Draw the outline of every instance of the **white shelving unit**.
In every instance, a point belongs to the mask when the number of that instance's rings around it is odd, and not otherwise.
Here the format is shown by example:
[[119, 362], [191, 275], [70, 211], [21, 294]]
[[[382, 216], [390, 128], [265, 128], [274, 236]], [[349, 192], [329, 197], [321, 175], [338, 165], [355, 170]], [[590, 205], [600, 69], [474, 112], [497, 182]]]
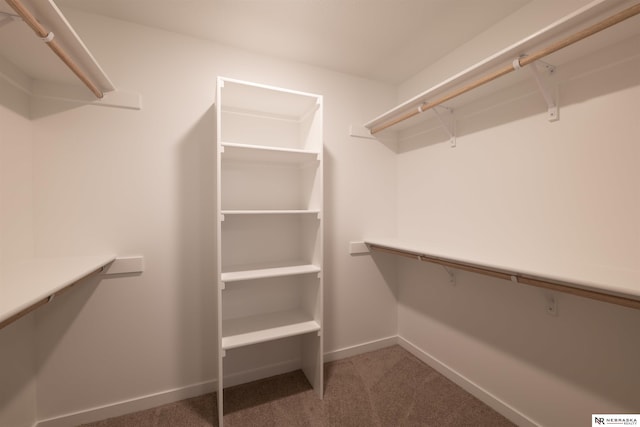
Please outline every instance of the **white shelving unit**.
[[322, 96], [218, 77], [216, 114], [217, 120], [218, 248], [218, 394], [219, 424], [223, 423], [224, 405], [225, 359], [233, 356], [232, 350], [263, 343], [278, 346], [281, 339], [295, 337], [299, 340], [299, 353], [290, 356], [299, 358], [299, 365], [321, 399], [323, 391], [322, 292]]

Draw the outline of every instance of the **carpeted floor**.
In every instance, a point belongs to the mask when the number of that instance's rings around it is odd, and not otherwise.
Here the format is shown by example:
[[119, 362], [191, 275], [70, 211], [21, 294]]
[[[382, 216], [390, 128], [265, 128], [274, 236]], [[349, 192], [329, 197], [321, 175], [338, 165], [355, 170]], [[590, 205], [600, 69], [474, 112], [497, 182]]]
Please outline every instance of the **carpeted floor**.
[[[447, 379], [399, 346], [393, 346], [380, 350], [325, 364], [325, 392], [323, 401], [317, 397], [301, 371], [297, 371], [250, 383], [225, 389], [225, 427], [262, 426], [340, 426], [386, 427], [395, 426], [514, 426], [511, 422]], [[193, 427], [218, 426], [216, 397], [213, 393], [139, 412], [84, 425], [84, 427]]]

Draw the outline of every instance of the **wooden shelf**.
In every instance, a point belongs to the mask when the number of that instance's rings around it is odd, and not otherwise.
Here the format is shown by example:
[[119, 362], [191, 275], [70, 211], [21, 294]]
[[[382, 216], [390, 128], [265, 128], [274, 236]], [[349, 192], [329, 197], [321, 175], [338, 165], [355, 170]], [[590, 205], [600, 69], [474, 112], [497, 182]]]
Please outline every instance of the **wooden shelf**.
[[299, 311], [288, 311], [286, 312], [280, 312], [235, 319], [223, 320], [223, 326], [222, 349], [226, 350], [259, 343], [319, 331], [320, 329], [320, 324], [307, 315]]
[[640, 309], [640, 270], [633, 271], [619, 270], [602, 266], [588, 265], [570, 266], [563, 262], [544, 271], [523, 265], [519, 266], [502, 265], [491, 260], [459, 256], [448, 252], [427, 247], [427, 245], [398, 239], [364, 239], [371, 250], [383, 252], [441, 265], [450, 268], [468, 271], [512, 281], [518, 283], [540, 287], [555, 291], [571, 294], [633, 308]]
[[317, 273], [321, 272], [321, 268], [318, 266], [310, 264], [306, 264], [304, 265], [297, 265], [278, 267], [267, 268], [238, 271], [226, 272], [221, 274], [221, 282], [228, 282], [258, 279], [276, 277]]
[[[636, 4], [638, 0], [596, 0], [528, 37], [508, 47], [400, 104], [370, 121], [363, 126], [372, 131], [392, 122], [397, 118], [411, 112], [416, 111], [419, 107], [458, 91], [511, 63], [520, 56], [525, 56], [538, 49], [545, 48], [563, 38]], [[563, 64], [597, 50], [603, 49], [640, 34], [640, 16], [635, 16], [545, 57], [544, 61], [556, 66]], [[491, 93], [531, 78], [528, 72], [520, 70], [491, 81], [483, 87], [479, 87], [447, 101], [442, 105], [454, 110]], [[438, 122], [433, 113], [424, 112], [389, 127], [388, 131], [403, 131], [428, 121]]]
[[69, 257], [65, 258], [44, 258], [24, 259], [12, 261], [3, 261], [0, 267], [0, 327], [3, 327], [47, 302], [50, 297], [58, 294], [82, 279], [100, 270], [115, 259], [115, 255], [105, 255], [103, 256]]

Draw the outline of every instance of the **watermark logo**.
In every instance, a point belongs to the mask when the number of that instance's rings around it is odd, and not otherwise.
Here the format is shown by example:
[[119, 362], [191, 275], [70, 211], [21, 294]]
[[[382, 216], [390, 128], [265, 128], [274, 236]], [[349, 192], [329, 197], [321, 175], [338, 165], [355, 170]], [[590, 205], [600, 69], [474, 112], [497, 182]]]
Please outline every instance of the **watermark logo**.
[[592, 427], [607, 426], [636, 426], [640, 427], [640, 414], [592, 414]]

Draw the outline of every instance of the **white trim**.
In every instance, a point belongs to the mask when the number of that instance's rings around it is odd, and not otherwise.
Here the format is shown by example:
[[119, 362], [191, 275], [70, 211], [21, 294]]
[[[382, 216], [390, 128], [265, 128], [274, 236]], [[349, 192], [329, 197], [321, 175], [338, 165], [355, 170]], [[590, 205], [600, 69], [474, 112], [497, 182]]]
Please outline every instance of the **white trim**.
[[419, 359], [471, 394], [496, 411], [501, 414], [520, 427], [539, 427], [540, 425], [527, 416], [471, 380], [444, 363], [400, 336], [398, 336], [397, 341], [400, 346], [411, 353]]
[[[217, 379], [142, 396], [71, 413], [38, 421], [33, 427], [65, 427], [98, 421], [131, 413], [144, 410], [217, 391]], [[261, 367], [256, 369], [233, 373], [225, 378], [224, 383], [226, 387], [237, 385], [297, 370], [301, 367], [299, 359]]]
[[325, 353], [324, 358], [325, 363], [342, 359], [369, 352], [399, 344], [397, 335], [396, 335], [351, 346]]
[[[325, 353], [324, 358], [325, 363], [339, 360], [376, 350], [392, 346], [397, 344], [474, 396], [519, 426], [524, 427], [536, 427], [540, 425], [510, 405], [444, 363], [400, 336], [392, 336], [351, 346]], [[33, 427], [64, 427], [97, 421], [151, 408], [189, 398], [217, 391], [217, 380], [208, 381], [139, 397], [38, 421]], [[300, 362], [296, 360], [261, 367], [257, 369], [234, 373], [225, 378], [225, 386], [232, 386], [300, 369]]]
[[217, 380], [213, 380], [204, 382], [138, 397], [75, 412], [59, 416], [38, 421], [34, 427], [67, 427], [71, 425], [79, 425], [85, 423], [93, 422], [134, 412], [150, 409], [154, 407], [205, 394], [215, 391], [217, 388]]

